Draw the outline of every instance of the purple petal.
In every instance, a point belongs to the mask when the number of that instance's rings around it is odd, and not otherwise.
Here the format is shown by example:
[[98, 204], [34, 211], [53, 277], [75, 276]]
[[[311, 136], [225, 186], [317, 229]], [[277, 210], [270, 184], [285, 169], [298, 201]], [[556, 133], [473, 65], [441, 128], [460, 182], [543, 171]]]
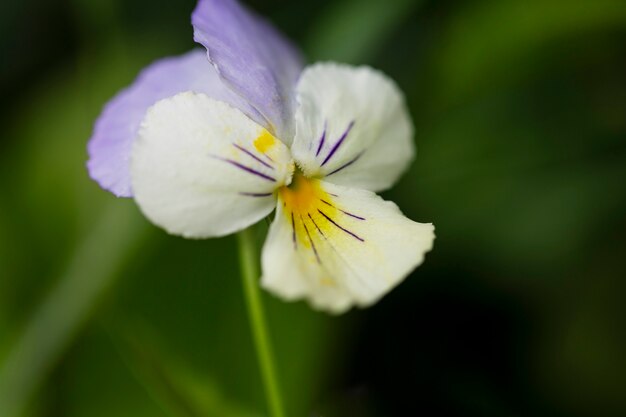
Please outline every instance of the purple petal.
[[129, 162], [132, 145], [147, 109], [158, 101], [184, 91], [192, 91], [206, 94], [215, 99], [227, 102], [245, 113], [259, 123], [264, 124], [264, 118], [242, 98], [224, 84], [202, 50], [198, 49], [181, 56], [162, 59], [153, 63], [142, 71], [132, 85], [119, 93], [107, 103], [95, 124], [94, 131], [88, 145], [89, 159], [87, 165], [90, 176], [104, 188], [119, 197], [132, 197]]
[[222, 78], [236, 91], [253, 105], [268, 121], [272, 132], [286, 144], [290, 144], [293, 138], [294, 98], [295, 85], [303, 67], [303, 63], [299, 52], [279, 33], [267, 22], [240, 5], [236, 0], [200, 0], [192, 15], [195, 41], [206, 47], [209, 58]]

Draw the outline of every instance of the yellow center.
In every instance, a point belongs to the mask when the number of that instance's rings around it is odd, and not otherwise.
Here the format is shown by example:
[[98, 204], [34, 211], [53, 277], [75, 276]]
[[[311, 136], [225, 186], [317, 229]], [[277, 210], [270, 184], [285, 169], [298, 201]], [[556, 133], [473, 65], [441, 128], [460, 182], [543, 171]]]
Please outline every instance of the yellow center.
[[[325, 191], [320, 180], [306, 177], [299, 170], [294, 173], [291, 185], [278, 188], [278, 198], [283, 210], [284, 219], [291, 227], [294, 250], [298, 251], [313, 264], [323, 265], [334, 258], [331, 252], [344, 246], [344, 250], [357, 241], [362, 242], [366, 241], [353, 230], [356, 222], [365, 221], [365, 218], [346, 211], [336, 204], [338, 197]], [[318, 271], [319, 284], [325, 286], [336, 286], [336, 282], [328, 269], [323, 268]]]
[[320, 180], [305, 177], [302, 173], [296, 172], [290, 185], [279, 188], [279, 196], [284, 208], [283, 212], [294, 231], [294, 239], [306, 247], [311, 247], [311, 241], [323, 238], [327, 238], [334, 232], [332, 224], [328, 219], [335, 218], [338, 210], [332, 200], [332, 196], [322, 189]]

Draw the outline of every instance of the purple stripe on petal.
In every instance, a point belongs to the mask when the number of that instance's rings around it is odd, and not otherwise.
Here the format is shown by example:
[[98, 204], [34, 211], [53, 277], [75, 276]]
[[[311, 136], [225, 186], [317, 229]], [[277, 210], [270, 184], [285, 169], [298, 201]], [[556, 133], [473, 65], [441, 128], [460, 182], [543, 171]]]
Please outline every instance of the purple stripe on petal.
[[345, 211], [341, 209], [339, 209], [341, 212], [349, 216], [359, 220], [367, 220], [363, 217], [361, 217], [353, 214], [349, 212]]
[[354, 233], [343, 227], [338, 224], [327, 215], [325, 213], [318, 209], [317, 211], [329, 221], [338, 228], [362, 242], [364, 242], [364, 239], [363, 239]]
[[354, 125], [355, 121], [351, 121], [346, 130], [335, 144], [329, 153], [320, 166], [324, 166], [331, 158], [339, 148], [346, 138]]
[[314, 243], [311, 237], [308, 229], [301, 215], [300, 214], [300, 219], [302, 223], [307, 235], [313, 251], [317, 260], [318, 263], [321, 264], [321, 261]]
[[319, 233], [320, 233], [320, 235], [326, 239], [326, 237], [317, 224], [313, 218], [310, 214], [311, 213], [307, 213], [307, 215], [314, 225]]
[[275, 194], [271, 192], [269, 193], [262, 193], [244, 192], [239, 192], [239, 195], [253, 197], [270, 197], [274, 195]]
[[316, 158], [319, 154], [324, 144], [326, 136], [327, 124], [325, 121], [323, 133], [320, 138], [318, 148], [316, 152]]
[[330, 172], [330, 173], [326, 175], [327, 177], [336, 173], [351, 165], [357, 161], [362, 155], [365, 152], [363, 151], [360, 153], [354, 158], [348, 162], [336, 169]]
[[[361, 220], [366, 220], [365, 218], [358, 216], [346, 211], [339, 208], [337, 208], [338, 210], [347, 215], [356, 219]], [[335, 208], [335, 206], [327, 201], [322, 199], [320, 199], [320, 201], [331, 207]]]
[[218, 156], [213, 156], [217, 159], [221, 160], [230, 164], [244, 171], [257, 176], [266, 180], [274, 182], [276, 181], [274, 178], [256, 170], [251, 168], [232, 160], [227, 158], [223, 158]]
[[293, 212], [291, 212], [291, 216], [292, 232], [292, 238], [294, 246], [294, 249], [297, 250], [297, 243], [295, 225], [294, 216]]
[[258, 162], [267, 167], [273, 170], [275, 168], [270, 165], [256, 156], [246, 149], [237, 144], [233, 144], [233, 146], [243, 152], [247, 155], [254, 159]]

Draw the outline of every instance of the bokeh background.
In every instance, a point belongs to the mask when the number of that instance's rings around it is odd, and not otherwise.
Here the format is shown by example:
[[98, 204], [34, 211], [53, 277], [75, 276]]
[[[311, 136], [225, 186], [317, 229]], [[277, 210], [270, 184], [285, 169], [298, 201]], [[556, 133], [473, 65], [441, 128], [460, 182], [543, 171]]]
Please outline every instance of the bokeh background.
[[[416, 126], [417, 160], [395, 189], [385, 194], [415, 220], [436, 223], [438, 240], [423, 265], [375, 307], [334, 317], [315, 312], [303, 303], [286, 304], [266, 294], [265, 299], [289, 416], [341, 417], [414, 416], [625, 416], [626, 408], [626, 3], [622, 0], [299, 0], [248, 0], [247, 5], [266, 16], [299, 45], [310, 61], [331, 60], [376, 66], [397, 80], [406, 95]], [[0, 7], [0, 123], [0, 417], [70, 417], [247, 417], [267, 415], [240, 286], [235, 238], [191, 242], [165, 234], [143, 220], [132, 201], [116, 199], [87, 178], [85, 144], [102, 105], [153, 59], [185, 52], [194, 46], [189, 17], [195, 1], [139, 0], [2, 1]], [[258, 227], [260, 241], [267, 226]]]

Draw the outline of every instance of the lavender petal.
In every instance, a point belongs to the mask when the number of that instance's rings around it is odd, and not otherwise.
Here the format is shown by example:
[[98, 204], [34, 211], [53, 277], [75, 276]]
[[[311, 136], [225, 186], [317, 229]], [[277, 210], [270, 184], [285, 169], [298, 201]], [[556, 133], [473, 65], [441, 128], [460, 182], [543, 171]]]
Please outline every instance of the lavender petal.
[[226, 102], [241, 110], [257, 122], [264, 120], [257, 111], [223, 83], [201, 49], [197, 49], [181, 56], [162, 59], [155, 62], [142, 71], [132, 85], [119, 93], [107, 103], [95, 124], [93, 133], [88, 145], [89, 160], [87, 166], [90, 176], [104, 188], [119, 197], [132, 197], [129, 163], [132, 146], [147, 109], [158, 101], [184, 91], [192, 91], [206, 94], [215, 99]]
[[253, 105], [267, 120], [273, 133], [286, 144], [290, 145], [294, 132], [293, 122], [295, 110], [295, 100], [294, 95], [295, 85], [303, 67], [303, 61], [298, 51], [277, 31], [267, 22], [254, 14], [234, 0], [200, 0], [192, 15], [192, 22], [194, 29], [194, 40], [205, 47], [210, 61], [215, 67], [220, 76], [230, 87]]

